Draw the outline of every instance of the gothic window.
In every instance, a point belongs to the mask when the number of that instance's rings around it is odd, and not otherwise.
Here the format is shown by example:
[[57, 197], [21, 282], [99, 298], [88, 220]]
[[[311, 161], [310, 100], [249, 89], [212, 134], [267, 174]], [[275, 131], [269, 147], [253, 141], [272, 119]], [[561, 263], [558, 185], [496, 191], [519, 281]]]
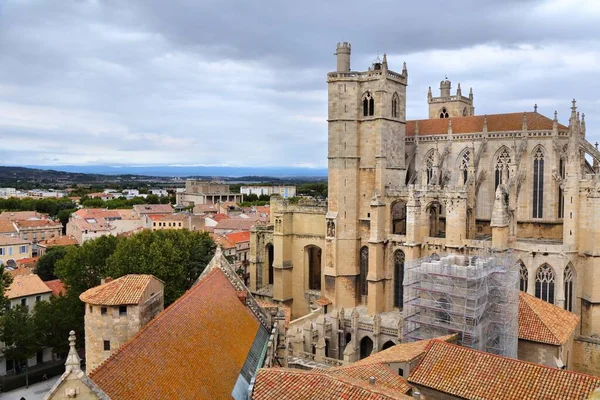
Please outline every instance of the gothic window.
[[367, 246], [363, 246], [360, 250], [360, 289], [361, 295], [365, 296], [368, 295], [367, 276], [368, 272], [369, 254], [369, 250]]
[[[564, 218], [564, 191], [560, 184], [558, 186], [558, 218]], [[561, 157], [559, 161], [559, 174], [562, 179], [565, 179], [566, 174], [565, 167], [565, 161], [563, 157]]]
[[[508, 167], [511, 162], [510, 154], [507, 148], [505, 146], [501, 151], [497, 159], [495, 167], [495, 190], [497, 189], [498, 185], [502, 183], [504, 176], [502, 175], [510, 173]], [[509, 176], [504, 177], [508, 180]]]
[[466, 106], [463, 110], [463, 116], [467, 116], [468, 114]]
[[520, 291], [527, 292], [528, 282], [528, 271], [526, 267], [521, 260], [518, 264], [519, 266], [519, 287]]
[[267, 258], [268, 270], [268, 284], [273, 284], [274, 282], [274, 271], [273, 267], [274, 257], [274, 248], [272, 244], [268, 244], [266, 247]]
[[471, 154], [470, 149], [466, 149], [462, 154], [462, 155], [459, 160], [459, 165], [460, 177], [465, 185], [467, 183], [468, 175], [468, 169], [470, 165], [471, 161]]
[[405, 255], [402, 250], [396, 250], [394, 253], [394, 306], [402, 309], [403, 303], [403, 281], [404, 271]]
[[431, 184], [430, 183], [433, 177], [433, 172], [434, 156], [434, 152], [435, 151], [431, 150], [430, 151], [426, 156], [425, 161], [425, 171], [427, 178], [427, 184]]
[[533, 218], [542, 218], [543, 214], [543, 203], [544, 159], [544, 154], [541, 147], [538, 147], [534, 153], [533, 176]]
[[574, 276], [573, 267], [570, 262], [565, 269], [564, 274], [564, 289], [565, 301], [564, 308], [569, 311], [573, 312], [573, 296]]
[[371, 94], [370, 92], [366, 92], [366, 93], [363, 98], [363, 116], [373, 116], [374, 114], [374, 99]]
[[539, 267], [536, 274], [535, 293], [536, 297], [548, 302], [554, 305], [554, 299], [555, 279], [554, 272], [548, 264], [544, 264]]
[[394, 203], [391, 208], [392, 226], [392, 234], [406, 235], [406, 203], [400, 200]]
[[321, 249], [316, 246], [307, 246], [305, 250], [307, 254], [309, 282], [309, 290], [321, 290]]
[[446, 108], [444, 106], [440, 112], [440, 118], [449, 118], [449, 114]]
[[398, 118], [398, 108], [399, 98], [396, 92], [392, 97], [392, 105], [391, 103], [392, 109], [392, 117], [397, 118]]

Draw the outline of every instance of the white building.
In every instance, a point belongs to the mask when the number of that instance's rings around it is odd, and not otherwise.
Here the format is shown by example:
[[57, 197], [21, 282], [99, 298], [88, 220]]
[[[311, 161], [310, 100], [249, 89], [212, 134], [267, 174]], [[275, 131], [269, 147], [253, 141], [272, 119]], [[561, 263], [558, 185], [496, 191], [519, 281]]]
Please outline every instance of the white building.
[[254, 194], [258, 196], [265, 195], [270, 196], [274, 194], [277, 194], [283, 197], [283, 198], [296, 197], [296, 187], [291, 185], [276, 185], [272, 186], [266, 185], [257, 185], [253, 186], [241, 186], [240, 193], [247, 195]]

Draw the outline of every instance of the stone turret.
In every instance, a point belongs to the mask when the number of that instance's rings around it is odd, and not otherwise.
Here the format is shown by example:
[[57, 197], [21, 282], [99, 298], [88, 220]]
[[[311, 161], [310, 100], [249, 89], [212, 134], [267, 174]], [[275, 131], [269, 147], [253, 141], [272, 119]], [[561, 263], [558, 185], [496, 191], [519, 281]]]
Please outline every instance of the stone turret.
[[451, 87], [451, 81], [446, 78], [446, 79], [440, 82], [440, 97], [445, 98], [450, 97]]
[[508, 193], [504, 184], [499, 184], [496, 190], [491, 222], [492, 232], [492, 248], [497, 249], [506, 249], [508, 244], [509, 232], [509, 220], [510, 222], [508, 206]]
[[351, 44], [347, 42], [338, 43], [335, 55], [337, 56], [337, 72], [349, 72], [350, 70]]
[[459, 82], [455, 96], [451, 94], [451, 82], [446, 76], [446, 79], [440, 82], [440, 97], [433, 97], [430, 88], [427, 96], [429, 107], [429, 118], [431, 119], [470, 116], [474, 115], [473, 94], [472, 88], [470, 89], [468, 97], [463, 96], [461, 87]]

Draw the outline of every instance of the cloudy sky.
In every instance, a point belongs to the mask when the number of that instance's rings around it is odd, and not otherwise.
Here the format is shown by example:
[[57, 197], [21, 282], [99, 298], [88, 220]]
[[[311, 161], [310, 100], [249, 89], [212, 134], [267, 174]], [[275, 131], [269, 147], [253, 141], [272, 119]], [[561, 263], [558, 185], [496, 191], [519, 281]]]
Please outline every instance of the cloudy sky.
[[378, 54], [387, 53], [390, 68], [400, 71], [403, 60], [407, 62], [409, 74], [407, 113], [409, 119], [427, 117], [426, 87], [437, 87], [445, 74], [465, 91], [474, 87], [476, 113], [521, 112], [539, 105], [539, 111], [550, 116], [556, 108], [563, 123], [567, 123], [571, 98], [577, 98], [580, 111], [585, 112], [590, 141], [600, 140], [600, 96], [600, 0], [522, 0], [405, 1], [305, 0], [301, 1], [161, 0], [0, 0], [0, 163], [14, 165], [141, 165], [326, 166], [326, 73], [335, 69], [335, 46], [338, 41], [352, 42], [352, 70], [365, 70]]

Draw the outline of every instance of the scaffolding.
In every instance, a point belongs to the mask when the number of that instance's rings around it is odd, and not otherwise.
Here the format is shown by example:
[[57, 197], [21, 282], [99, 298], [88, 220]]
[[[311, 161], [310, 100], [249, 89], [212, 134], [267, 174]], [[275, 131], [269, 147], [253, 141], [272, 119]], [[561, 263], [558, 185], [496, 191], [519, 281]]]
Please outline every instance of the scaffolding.
[[518, 269], [510, 253], [494, 253], [490, 250], [482, 249], [475, 255], [449, 255], [441, 257], [437, 256], [408, 261], [405, 263], [403, 311], [404, 322], [403, 329], [404, 341], [422, 340], [457, 333], [459, 344], [478, 350], [513, 358], [517, 358], [518, 330]]

